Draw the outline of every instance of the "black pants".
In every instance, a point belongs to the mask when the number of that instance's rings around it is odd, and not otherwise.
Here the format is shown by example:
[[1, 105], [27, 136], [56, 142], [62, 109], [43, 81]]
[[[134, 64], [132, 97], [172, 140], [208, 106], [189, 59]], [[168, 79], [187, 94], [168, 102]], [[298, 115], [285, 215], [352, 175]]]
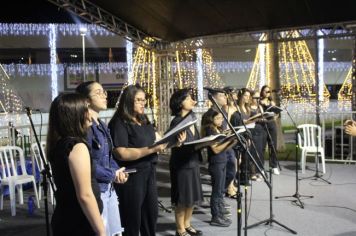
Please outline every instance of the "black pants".
[[223, 192], [224, 190], [224, 194], [225, 193], [230, 183], [235, 179], [236, 173], [236, 158], [235, 153], [233, 149], [228, 149], [226, 152], [227, 159], [226, 168], [226, 173], [225, 186]]
[[[252, 155], [255, 159], [261, 170], [265, 169], [264, 168], [264, 147], [266, 144], [266, 138], [267, 140], [265, 129], [264, 131], [264, 127], [257, 123], [255, 128], [251, 130], [253, 141], [257, 149], [251, 148], [251, 153]], [[259, 160], [257, 157], [257, 156], [260, 158]], [[256, 173], [256, 171], [252, 171], [255, 173]]]
[[119, 198], [119, 206], [122, 225], [124, 228], [123, 236], [128, 236], [150, 236], [154, 236], [156, 231], [156, 225], [158, 214], [158, 198], [156, 182], [156, 170], [154, 164], [152, 166], [144, 169], [140, 169], [135, 173], [130, 175], [127, 182], [124, 184], [117, 184], [115, 188]]
[[221, 163], [209, 163], [209, 172], [211, 176], [212, 188], [211, 196], [210, 201], [211, 211], [212, 217], [222, 216], [220, 215], [222, 214], [221, 210], [223, 206], [223, 191], [225, 187], [226, 165], [227, 164], [223, 162]]
[[[265, 128], [266, 136], [267, 137], [265, 142], [263, 145], [265, 151], [266, 143], [267, 141], [268, 143], [269, 150], [270, 156], [269, 154], [270, 162], [270, 167], [275, 168], [277, 167], [277, 158], [275, 150], [276, 152], [277, 150], [277, 129], [275, 121], [271, 121], [266, 124], [266, 126], [268, 131], [270, 135], [270, 138], [266, 130]], [[273, 149], [274, 146], [274, 151]]]

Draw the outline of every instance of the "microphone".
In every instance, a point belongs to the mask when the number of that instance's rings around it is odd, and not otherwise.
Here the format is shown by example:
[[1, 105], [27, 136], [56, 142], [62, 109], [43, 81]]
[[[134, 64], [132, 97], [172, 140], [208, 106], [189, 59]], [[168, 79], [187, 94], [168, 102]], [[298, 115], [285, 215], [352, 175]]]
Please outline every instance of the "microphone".
[[214, 94], [215, 93], [225, 93], [225, 91], [223, 89], [217, 88], [204, 87], [203, 89], [207, 90], [209, 92]]

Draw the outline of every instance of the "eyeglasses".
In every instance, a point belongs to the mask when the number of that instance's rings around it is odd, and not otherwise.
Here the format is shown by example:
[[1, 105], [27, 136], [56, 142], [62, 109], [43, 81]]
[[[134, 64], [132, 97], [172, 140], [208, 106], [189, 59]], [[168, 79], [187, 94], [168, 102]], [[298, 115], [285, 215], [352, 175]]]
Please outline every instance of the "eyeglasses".
[[272, 93], [269, 91], [265, 91], [265, 93]]
[[106, 90], [98, 89], [97, 91], [96, 89], [92, 95], [93, 96], [105, 96], [106, 98], [107, 94], [107, 91]]
[[134, 99], [135, 103], [141, 103], [146, 104], [147, 102], [147, 100], [145, 99], [135, 99], [135, 101]]

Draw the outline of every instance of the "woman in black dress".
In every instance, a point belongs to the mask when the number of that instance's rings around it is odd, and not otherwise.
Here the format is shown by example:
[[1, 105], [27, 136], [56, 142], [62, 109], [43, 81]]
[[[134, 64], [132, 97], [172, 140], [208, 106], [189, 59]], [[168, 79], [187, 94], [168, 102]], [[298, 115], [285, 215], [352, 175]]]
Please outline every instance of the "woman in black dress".
[[[194, 229], [191, 225], [191, 221], [194, 205], [199, 205], [203, 200], [202, 187], [200, 178], [199, 159], [201, 155], [200, 151], [196, 151], [192, 146], [180, 146], [179, 139], [178, 142], [177, 147], [172, 148], [170, 163], [169, 162], [171, 178], [171, 199], [172, 203], [175, 207], [175, 216], [177, 229], [176, 236], [202, 235], [202, 231]], [[175, 92], [170, 99], [170, 106], [172, 114], [174, 118], [171, 122], [171, 127], [173, 127], [177, 124], [187, 115], [193, 115], [192, 111], [196, 103], [192, 98], [188, 89], [182, 89]], [[199, 139], [199, 131], [195, 125], [186, 130], [185, 139], [187, 142]], [[184, 139], [181, 136], [180, 139]]]
[[[256, 159], [255, 159], [261, 170], [264, 171], [264, 149], [263, 145], [267, 144], [266, 143], [266, 132], [264, 126], [264, 120], [262, 119], [256, 119], [255, 122], [255, 127], [251, 130], [252, 138], [256, 148], [251, 150], [251, 153]], [[261, 113], [263, 110], [259, 103], [259, 99], [260, 95], [259, 91], [255, 91], [253, 92], [252, 93], [252, 101], [250, 106], [251, 116], [252, 117], [256, 115]], [[252, 180], [262, 181], [262, 177], [260, 173], [258, 173], [251, 177]], [[257, 156], [260, 158], [261, 159], [257, 159]], [[252, 172], [256, 173], [256, 170]]]
[[52, 102], [49, 114], [49, 120], [47, 140], [47, 156], [51, 164], [53, 174], [54, 182], [57, 188], [55, 193], [56, 205], [51, 223], [53, 235], [57, 236], [68, 235], [105, 235], [105, 228], [100, 214], [102, 210], [102, 203], [100, 199], [100, 192], [96, 180], [89, 153], [86, 141], [86, 132], [90, 124], [90, 119], [87, 105], [85, 97], [79, 94], [67, 94], [65, 95], [60, 95]]
[[[277, 146], [277, 128], [276, 124], [275, 119], [273, 119], [266, 122], [267, 126], [267, 128], [266, 132], [267, 138], [263, 145], [264, 149], [266, 146], [266, 142], [268, 142], [270, 157], [270, 168], [272, 168], [272, 172], [277, 175], [280, 175], [279, 170], [277, 167], [277, 158], [276, 154]], [[275, 105], [274, 101], [272, 101], [271, 90], [269, 86], [265, 85], [261, 88], [260, 97], [261, 97], [260, 104], [262, 107], [264, 112], [265, 111], [270, 107]]]
[[155, 235], [158, 212], [158, 198], [156, 182], [156, 165], [158, 156], [157, 153], [163, 150], [167, 144], [152, 146], [156, 138], [155, 129], [148, 119], [144, 112], [146, 102], [145, 93], [139, 85], [130, 85], [125, 88], [121, 94], [117, 110], [109, 123], [109, 127], [114, 147], [113, 152], [118, 160], [119, 166], [129, 169], [135, 168], [137, 172], [131, 175], [127, 182], [123, 185], [116, 185], [116, 190], [118, 194], [120, 202], [119, 208], [123, 227], [124, 227], [124, 236], [153, 236]]
[[[243, 125], [244, 124], [246, 125], [252, 122], [248, 121], [251, 115], [250, 104], [250, 91], [246, 88], [244, 88], [238, 91], [238, 102], [239, 111], [237, 111], [232, 115], [231, 119], [231, 123], [234, 127]], [[247, 154], [244, 150], [240, 149], [239, 150], [237, 154], [237, 155], [241, 156], [240, 175], [240, 184], [248, 184], [248, 178], [244, 178], [249, 174], [250, 170], [249, 166], [249, 162]], [[249, 146], [246, 147], [249, 148]]]

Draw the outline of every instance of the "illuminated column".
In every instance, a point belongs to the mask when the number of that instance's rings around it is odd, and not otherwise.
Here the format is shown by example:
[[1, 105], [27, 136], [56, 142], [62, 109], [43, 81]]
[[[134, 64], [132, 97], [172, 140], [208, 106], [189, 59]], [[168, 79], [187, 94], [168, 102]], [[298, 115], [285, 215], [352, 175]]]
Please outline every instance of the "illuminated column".
[[204, 101], [203, 94], [203, 62], [202, 53], [202, 49], [198, 48], [200, 49], [197, 49], [197, 58], [196, 62], [197, 68], [197, 93], [198, 105], [203, 105]]
[[56, 60], [57, 59], [56, 54], [56, 42], [57, 32], [57, 28], [55, 24], [50, 24], [49, 27], [50, 30], [49, 35], [50, 58], [51, 72], [51, 96], [53, 101], [58, 94], [58, 86], [57, 69], [58, 71]]
[[262, 44], [264, 43], [258, 45], [259, 51], [259, 56], [260, 60], [259, 61], [260, 75], [260, 79], [259, 88], [263, 87], [262, 86], [267, 84], [266, 77], [266, 63], [265, 52], [266, 48], [266, 44]]
[[128, 76], [128, 85], [133, 84], [134, 75], [133, 72], [133, 56], [132, 58], [133, 45], [131, 41], [127, 40], [126, 41], [126, 58], [127, 62]]
[[[319, 99], [321, 102], [324, 101], [324, 62], [324, 40], [325, 39], [322, 38], [318, 39], [318, 70], [319, 94]], [[317, 35], [322, 35], [320, 31], [317, 31]]]

